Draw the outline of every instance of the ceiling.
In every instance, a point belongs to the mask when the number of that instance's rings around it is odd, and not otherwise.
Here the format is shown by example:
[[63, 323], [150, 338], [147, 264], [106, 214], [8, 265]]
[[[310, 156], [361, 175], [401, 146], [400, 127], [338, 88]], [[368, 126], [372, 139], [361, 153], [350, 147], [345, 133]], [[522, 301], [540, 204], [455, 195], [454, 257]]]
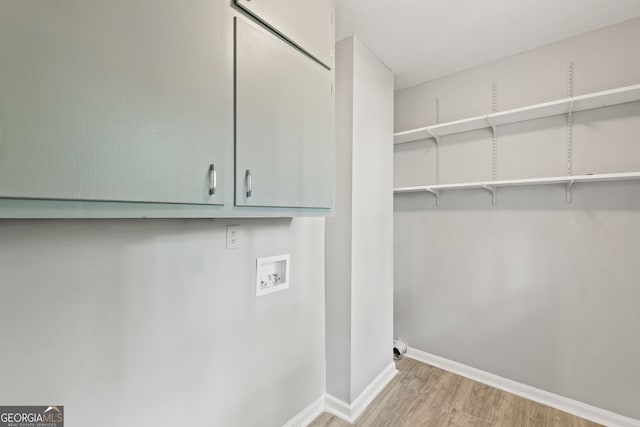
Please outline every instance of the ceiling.
[[580, 34], [640, 16], [640, 0], [336, 0], [336, 33], [337, 41], [354, 33], [395, 73], [396, 89], [406, 88], [420, 83]]

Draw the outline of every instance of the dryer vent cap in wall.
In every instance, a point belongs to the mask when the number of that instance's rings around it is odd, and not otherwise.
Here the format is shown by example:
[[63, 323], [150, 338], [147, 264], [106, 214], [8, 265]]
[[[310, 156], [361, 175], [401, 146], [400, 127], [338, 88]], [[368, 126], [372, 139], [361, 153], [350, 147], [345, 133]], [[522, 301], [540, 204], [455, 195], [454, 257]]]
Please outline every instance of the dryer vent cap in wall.
[[404, 339], [400, 338], [396, 338], [394, 341], [393, 351], [394, 355], [394, 358], [397, 359], [407, 352], [408, 346], [407, 342]]
[[259, 296], [286, 289], [289, 287], [290, 281], [289, 267], [290, 265], [290, 254], [257, 259], [256, 276], [256, 295]]

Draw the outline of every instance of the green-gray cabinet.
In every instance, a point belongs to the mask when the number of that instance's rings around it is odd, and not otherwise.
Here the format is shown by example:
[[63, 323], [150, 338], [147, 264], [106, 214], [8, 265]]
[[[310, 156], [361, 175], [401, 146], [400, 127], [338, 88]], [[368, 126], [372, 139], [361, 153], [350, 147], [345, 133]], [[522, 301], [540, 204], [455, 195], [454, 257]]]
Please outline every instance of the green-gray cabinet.
[[0, 198], [11, 198], [177, 203], [188, 204], [222, 204], [229, 199], [224, 187], [225, 174], [232, 165], [226, 164], [225, 155], [233, 139], [231, 95], [225, 76], [227, 39], [222, 21], [226, 16], [223, 1], [189, 0], [187, 4], [170, 0], [86, 1], [60, 0], [44, 1], [0, 1], [0, 171]]
[[[333, 206], [334, 155], [333, 76], [331, 51], [325, 64], [319, 49], [311, 56], [313, 43], [292, 44], [227, 0], [114, 0], [106, 2], [95, 0], [16, 0], [0, 2], [0, 218], [115, 217], [250, 217], [329, 215]], [[301, 7], [297, 0], [286, 0], [295, 9]], [[333, 45], [333, 29], [327, 40]], [[248, 197], [247, 184], [253, 187]]]
[[334, 175], [333, 117], [334, 113], [333, 78], [331, 72], [284, 41], [255, 25], [236, 18], [235, 39], [236, 176], [236, 206], [253, 206], [329, 208], [333, 205]]
[[236, 4], [248, 12], [315, 58], [329, 68], [333, 67], [334, 31], [333, 19], [334, 9], [334, 0], [235, 0]]

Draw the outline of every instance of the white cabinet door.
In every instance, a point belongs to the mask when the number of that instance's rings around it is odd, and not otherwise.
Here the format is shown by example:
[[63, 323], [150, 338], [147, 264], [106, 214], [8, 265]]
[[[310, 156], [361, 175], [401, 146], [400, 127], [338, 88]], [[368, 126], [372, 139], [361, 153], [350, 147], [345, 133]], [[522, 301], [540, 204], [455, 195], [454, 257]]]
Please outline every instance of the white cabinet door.
[[256, 17], [330, 68], [333, 68], [334, 27], [333, 22], [334, 0], [235, 0], [238, 5]]
[[324, 67], [284, 41], [262, 28], [236, 17], [235, 27], [236, 175], [236, 206], [330, 208], [333, 204], [334, 174], [334, 100], [332, 85], [332, 73]]
[[[51, 0], [0, 1], [0, 198], [15, 198], [221, 204], [224, 200], [222, 180], [229, 165], [223, 164], [226, 150], [231, 148], [233, 135], [232, 70], [227, 60], [231, 34], [229, 6], [220, 1], [191, 0], [187, 3], [173, 0]], [[213, 163], [218, 184], [214, 195], [208, 189], [213, 183]]]

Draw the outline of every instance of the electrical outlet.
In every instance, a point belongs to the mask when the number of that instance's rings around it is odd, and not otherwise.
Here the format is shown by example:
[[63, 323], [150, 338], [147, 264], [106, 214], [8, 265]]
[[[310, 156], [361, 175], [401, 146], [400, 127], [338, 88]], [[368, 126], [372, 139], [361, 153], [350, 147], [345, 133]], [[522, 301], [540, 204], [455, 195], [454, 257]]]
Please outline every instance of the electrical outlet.
[[240, 225], [227, 225], [226, 234], [226, 249], [236, 249], [240, 248]]

